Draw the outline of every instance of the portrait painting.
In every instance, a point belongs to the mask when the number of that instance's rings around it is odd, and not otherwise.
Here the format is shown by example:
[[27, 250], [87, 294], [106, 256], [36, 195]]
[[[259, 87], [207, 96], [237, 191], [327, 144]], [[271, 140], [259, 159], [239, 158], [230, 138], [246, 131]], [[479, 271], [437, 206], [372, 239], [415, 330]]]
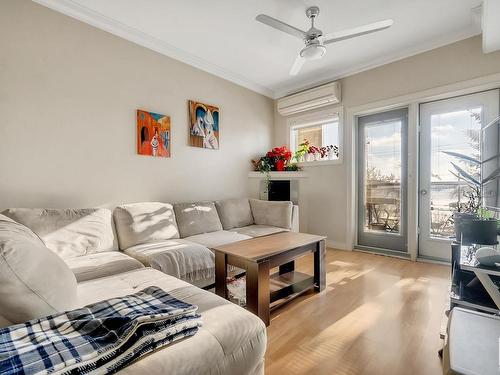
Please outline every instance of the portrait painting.
[[188, 103], [189, 109], [189, 116], [190, 120], [189, 127], [189, 143], [191, 146], [217, 150], [219, 149], [219, 131], [220, 111], [218, 107], [190, 100]]
[[137, 153], [141, 155], [146, 155], [156, 157], [162, 157], [169, 158], [171, 155], [171, 128], [170, 117], [166, 115], [141, 110], [137, 110]]

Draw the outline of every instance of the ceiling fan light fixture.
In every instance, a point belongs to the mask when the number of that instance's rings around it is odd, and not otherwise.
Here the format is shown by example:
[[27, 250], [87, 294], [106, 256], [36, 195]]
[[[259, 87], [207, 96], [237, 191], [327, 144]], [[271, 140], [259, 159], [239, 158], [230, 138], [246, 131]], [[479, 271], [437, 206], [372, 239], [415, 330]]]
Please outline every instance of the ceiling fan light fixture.
[[300, 56], [306, 60], [316, 60], [322, 58], [326, 53], [326, 47], [320, 44], [310, 44], [306, 46], [300, 51]]

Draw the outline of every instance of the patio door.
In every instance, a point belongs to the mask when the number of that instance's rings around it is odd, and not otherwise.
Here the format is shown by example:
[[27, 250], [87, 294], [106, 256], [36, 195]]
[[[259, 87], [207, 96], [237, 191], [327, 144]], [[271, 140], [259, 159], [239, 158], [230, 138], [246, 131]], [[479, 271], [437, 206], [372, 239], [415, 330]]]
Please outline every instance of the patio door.
[[357, 246], [363, 248], [389, 250], [401, 252], [407, 252], [407, 139], [408, 109], [404, 108], [376, 114], [358, 117], [358, 156], [357, 161], [358, 193], [358, 215]]
[[[499, 112], [499, 90], [491, 90], [484, 92], [421, 104], [420, 109], [419, 216], [419, 256], [432, 259], [449, 261], [451, 257], [450, 245], [454, 234], [454, 227], [452, 219], [453, 212], [459, 207], [466, 210], [468, 205], [474, 204], [475, 195], [472, 186], [460, 177], [459, 169], [480, 180], [480, 166], [460, 156], [464, 155], [477, 159], [481, 159], [480, 151], [479, 136], [481, 128], [497, 117]], [[498, 138], [493, 140], [498, 146]]]

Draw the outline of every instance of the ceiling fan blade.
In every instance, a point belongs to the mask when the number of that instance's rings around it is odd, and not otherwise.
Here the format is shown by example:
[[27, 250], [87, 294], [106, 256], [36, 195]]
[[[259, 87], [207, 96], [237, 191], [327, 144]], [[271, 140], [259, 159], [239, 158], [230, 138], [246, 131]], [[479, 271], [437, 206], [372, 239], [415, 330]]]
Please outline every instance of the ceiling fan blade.
[[299, 55], [298, 55], [295, 61], [290, 70], [289, 75], [294, 76], [298, 74], [306, 60]]
[[388, 28], [393, 24], [393, 19], [385, 19], [387, 20], [379, 21], [374, 23], [361, 26], [332, 33], [328, 34], [324, 37], [323, 44], [328, 44], [351, 38], [375, 32]]
[[285, 23], [272, 17], [263, 14], [259, 14], [256, 18], [256, 20], [274, 28], [289, 34], [297, 37], [301, 39], [305, 39], [307, 35], [306, 32]]

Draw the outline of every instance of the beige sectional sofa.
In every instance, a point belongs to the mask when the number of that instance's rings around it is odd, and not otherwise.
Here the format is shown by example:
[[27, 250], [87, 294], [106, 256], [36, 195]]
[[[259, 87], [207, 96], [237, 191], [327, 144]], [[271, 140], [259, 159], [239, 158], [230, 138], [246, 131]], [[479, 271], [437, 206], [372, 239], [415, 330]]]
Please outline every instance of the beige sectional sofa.
[[242, 199], [220, 201], [172, 204], [156, 202], [128, 204], [116, 208], [113, 213], [106, 209], [7, 209], [0, 216], [0, 271], [0, 327], [43, 316], [56, 311], [75, 308], [105, 299], [133, 293], [150, 286], [158, 286], [177, 298], [198, 306], [204, 325], [195, 336], [162, 349], [124, 369], [123, 373], [174, 374], [262, 374], [266, 342], [266, 328], [258, 317], [210, 292], [197, 288], [210, 285], [214, 279], [214, 256], [210, 248], [217, 245], [289, 230], [298, 230], [298, 211], [290, 202], [270, 202]]
[[103, 208], [79, 209], [42, 209], [14, 208], [5, 210], [1, 213], [28, 227], [42, 239], [47, 247], [61, 257], [75, 274], [78, 281], [84, 281], [145, 267], [151, 267], [200, 287], [208, 287], [214, 283], [214, 254], [210, 249], [219, 245], [290, 230], [298, 232], [298, 207], [289, 202], [274, 202], [251, 199], [228, 199], [214, 202], [210, 201], [172, 204], [157, 202], [148, 202], [127, 204], [116, 207], [113, 212]]

